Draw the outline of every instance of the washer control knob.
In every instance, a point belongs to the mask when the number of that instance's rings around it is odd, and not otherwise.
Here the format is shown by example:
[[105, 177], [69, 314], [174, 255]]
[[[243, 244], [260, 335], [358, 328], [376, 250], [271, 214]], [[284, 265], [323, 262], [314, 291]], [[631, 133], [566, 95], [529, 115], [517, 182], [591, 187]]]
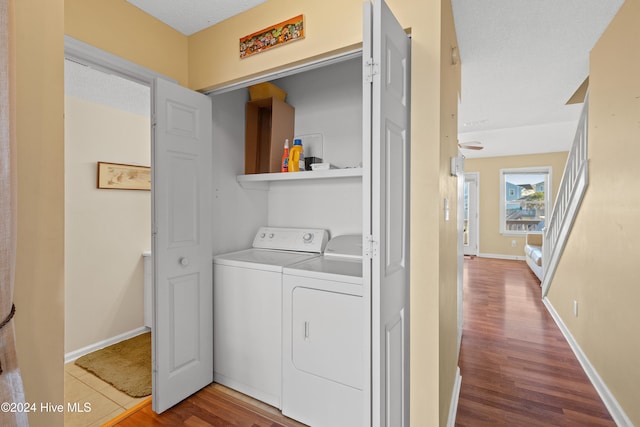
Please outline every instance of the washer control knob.
[[265, 238], [266, 234], [267, 233], [261, 233], [260, 236], [260, 238]]
[[270, 233], [269, 236], [270, 239], [274, 237], [274, 233]]
[[189, 259], [187, 257], [183, 257], [179, 259], [179, 263], [183, 266], [185, 267], [189, 265]]
[[314, 235], [311, 233], [305, 233], [303, 236], [303, 241], [306, 243], [310, 243], [313, 239]]

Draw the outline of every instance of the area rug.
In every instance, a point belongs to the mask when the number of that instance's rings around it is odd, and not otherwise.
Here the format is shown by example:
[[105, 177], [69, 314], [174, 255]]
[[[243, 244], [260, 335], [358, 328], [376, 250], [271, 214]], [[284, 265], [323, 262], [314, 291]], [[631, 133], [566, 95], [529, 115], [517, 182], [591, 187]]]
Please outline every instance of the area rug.
[[75, 364], [83, 368], [131, 397], [143, 397], [151, 394], [151, 334], [148, 332], [110, 346], [86, 355], [76, 360]]

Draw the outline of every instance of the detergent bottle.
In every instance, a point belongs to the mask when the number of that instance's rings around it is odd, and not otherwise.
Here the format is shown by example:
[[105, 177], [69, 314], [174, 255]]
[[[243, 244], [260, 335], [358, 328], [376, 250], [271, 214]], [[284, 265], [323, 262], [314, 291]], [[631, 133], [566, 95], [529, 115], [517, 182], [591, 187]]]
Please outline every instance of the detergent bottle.
[[[289, 155], [288, 168], [289, 172], [304, 170], [304, 159], [303, 148], [301, 139], [294, 139], [294, 143]], [[302, 163], [302, 167], [300, 166]]]
[[287, 172], [289, 171], [288, 167], [289, 159], [289, 140], [285, 138], [283, 157], [282, 155], [281, 168], [281, 172]]

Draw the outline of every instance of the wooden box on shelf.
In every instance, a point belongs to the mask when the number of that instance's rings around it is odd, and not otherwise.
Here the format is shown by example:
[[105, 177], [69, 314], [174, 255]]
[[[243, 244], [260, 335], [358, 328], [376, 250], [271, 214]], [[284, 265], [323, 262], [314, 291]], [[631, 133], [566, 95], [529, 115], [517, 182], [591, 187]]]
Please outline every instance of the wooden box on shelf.
[[293, 143], [294, 127], [294, 108], [277, 98], [272, 97], [248, 102], [246, 106], [245, 127], [245, 174], [266, 173], [280, 172], [285, 139], [289, 139], [290, 147]]

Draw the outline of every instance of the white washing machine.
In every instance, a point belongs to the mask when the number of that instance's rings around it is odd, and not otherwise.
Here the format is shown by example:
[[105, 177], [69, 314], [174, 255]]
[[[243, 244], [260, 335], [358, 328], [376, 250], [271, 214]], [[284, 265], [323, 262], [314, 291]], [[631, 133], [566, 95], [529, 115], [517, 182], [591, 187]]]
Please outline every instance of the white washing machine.
[[351, 427], [363, 425], [365, 338], [362, 269], [362, 235], [346, 235], [336, 237], [329, 241], [322, 256], [283, 268], [283, 389], [282, 414], [314, 427]]
[[284, 266], [320, 256], [328, 240], [328, 231], [319, 229], [263, 228], [259, 229], [254, 239], [252, 248], [214, 257], [214, 381], [224, 385], [281, 409], [282, 368], [282, 271]]

